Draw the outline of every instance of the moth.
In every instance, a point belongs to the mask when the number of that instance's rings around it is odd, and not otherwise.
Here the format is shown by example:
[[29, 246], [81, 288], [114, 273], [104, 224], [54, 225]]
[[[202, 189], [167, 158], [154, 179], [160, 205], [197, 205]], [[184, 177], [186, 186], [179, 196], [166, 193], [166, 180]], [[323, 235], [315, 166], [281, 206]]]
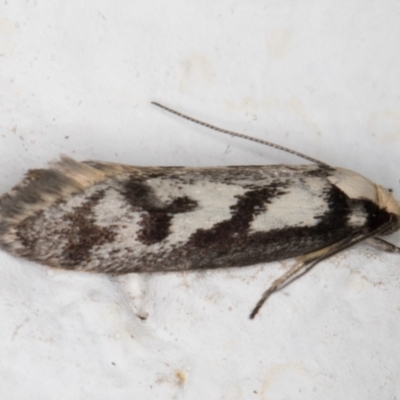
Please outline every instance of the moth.
[[367, 241], [385, 251], [400, 253], [400, 248], [378, 237], [400, 230], [400, 205], [390, 192], [357, 173], [346, 169], [333, 167], [315, 159], [278, 145], [215, 127], [158, 104], [154, 104], [179, 116], [221, 132], [251, 140], [289, 152], [313, 163], [306, 165], [253, 165], [200, 168], [176, 167], [143, 167], [96, 161], [79, 162], [64, 156], [46, 169], [30, 170], [22, 182], [0, 198], [0, 247], [14, 255], [57, 268], [115, 274], [166, 271], [179, 271], [239, 267], [291, 258], [295, 259], [293, 266], [271, 284], [250, 314], [253, 319], [270, 295], [323, 260], [363, 241]]

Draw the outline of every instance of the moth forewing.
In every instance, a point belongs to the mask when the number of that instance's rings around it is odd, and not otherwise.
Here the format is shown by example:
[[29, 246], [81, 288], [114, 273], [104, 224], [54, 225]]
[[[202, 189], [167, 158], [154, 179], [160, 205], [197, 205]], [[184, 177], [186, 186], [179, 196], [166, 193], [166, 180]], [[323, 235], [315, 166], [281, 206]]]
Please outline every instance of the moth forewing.
[[51, 164], [48, 169], [29, 171], [24, 181], [10, 192], [0, 197], [0, 246], [10, 253], [57, 268], [118, 274], [134, 272], [177, 271], [201, 269], [237, 267], [292, 258], [296, 261], [291, 269], [271, 284], [251, 314], [252, 319], [269, 295], [288, 283], [296, 274], [310, 269], [320, 261], [364, 240], [370, 239], [372, 243], [388, 251], [399, 251], [397, 247], [374, 236], [390, 233], [399, 229], [400, 205], [388, 191], [355, 172], [340, 168], [335, 168], [304, 155], [316, 164], [292, 166], [288, 165], [238, 166], [206, 168], [166, 167], [142, 167], [96, 161], [79, 162], [67, 157]]

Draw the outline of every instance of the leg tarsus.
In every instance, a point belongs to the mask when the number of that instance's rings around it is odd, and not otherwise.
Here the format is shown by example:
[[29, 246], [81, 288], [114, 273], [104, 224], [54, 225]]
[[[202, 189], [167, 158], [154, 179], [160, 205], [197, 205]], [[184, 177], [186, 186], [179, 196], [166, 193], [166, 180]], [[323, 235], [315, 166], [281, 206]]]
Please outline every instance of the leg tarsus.
[[303, 268], [310, 263], [300, 261], [292, 266], [292, 268], [280, 277], [274, 281], [268, 289], [263, 294], [261, 298], [257, 303], [250, 315], [249, 318], [253, 320], [262, 306], [271, 294], [278, 290], [289, 280]]
[[383, 251], [393, 253], [400, 253], [400, 248], [389, 242], [377, 237], [375, 237], [367, 239], [367, 242]]

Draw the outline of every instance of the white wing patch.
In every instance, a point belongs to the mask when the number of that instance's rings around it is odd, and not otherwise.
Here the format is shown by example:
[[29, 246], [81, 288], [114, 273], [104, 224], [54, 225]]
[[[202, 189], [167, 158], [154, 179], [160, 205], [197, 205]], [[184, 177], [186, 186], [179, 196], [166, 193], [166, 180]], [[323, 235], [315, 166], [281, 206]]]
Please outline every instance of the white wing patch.
[[306, 186], [298, 186], [292, 185], [288, 193], [279, 196], [273, 199], [272, 203], [267, 205], [267, 209], [256, 216], [251, 225], [251, 232], [263, 231], [275, 229], [281, 229], [295, 226], [299, 227], [314, 226], [320, 222], [316, 217], [322, 215], [329, 209], [325, 199], [321, 195], [321, 188], [314, 188], [314, 190]]

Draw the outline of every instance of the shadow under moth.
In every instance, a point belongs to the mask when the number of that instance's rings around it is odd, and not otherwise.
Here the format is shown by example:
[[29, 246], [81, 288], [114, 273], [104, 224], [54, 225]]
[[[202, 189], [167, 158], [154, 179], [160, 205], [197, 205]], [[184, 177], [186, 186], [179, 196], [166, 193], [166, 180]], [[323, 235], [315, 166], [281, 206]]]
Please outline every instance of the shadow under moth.
[[221, 129], [194, 119], [157, 103], [153, 104], [187, 119], [218, 131], [251, 140], [289, 152], [312, 162], [307, 165], [226, 166], [205, 168], [173, 167], [143, 167], [96, 161], [79, 162], [64, 156], [46, 169], [30, 170], [22, 182], [0, 198], [0, 247], [12, 254], [56, 268], [117, 274], [238, 267], [292, 258], [296, 259], [293, 266], [271, 284], [250, 314], [250, 319], [254, 317], [269, 296], [321, 261], [362, 241], [367, 241], [385, 251], [400, 252], [399, 248], [379, 238], [400, 229], [400, 205], [387, 190], [355, 172], [346, 169], [333, 167], [317, 160], [275, 144]]

